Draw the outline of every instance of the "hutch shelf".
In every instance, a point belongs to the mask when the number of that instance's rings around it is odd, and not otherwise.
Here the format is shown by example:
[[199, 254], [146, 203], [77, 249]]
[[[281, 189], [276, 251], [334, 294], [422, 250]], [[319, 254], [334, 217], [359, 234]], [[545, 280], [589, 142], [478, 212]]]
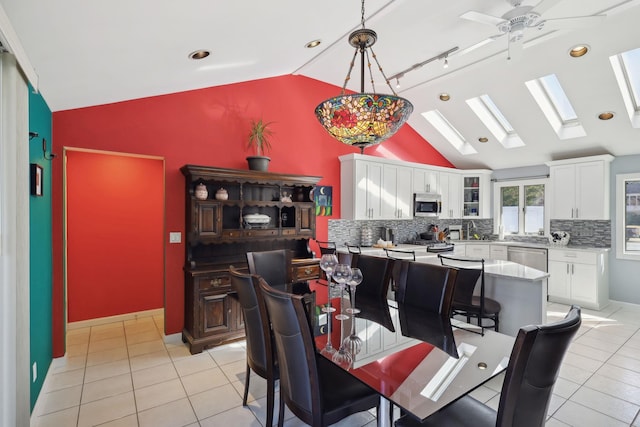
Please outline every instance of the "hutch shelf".
[[247, 271], [246, 252], [280, 249], [290, 249], [296, 261], [293, 266], [293, 278], [318, 269], [312, 263], [304, 261], [312, 256], [308, 244], [309, 238], [315, 238], [315, 211], [313, 199], [313, 189], [321, 177], [295, 175], [190, 165], [180, 168], [185, 178], [186, 221], [185, 228], [185, 314], [183, 334], [183, 341], [188, 343], [191, 353], [198, 353], [206, 348], [244, 337], [244, 326], [240, 307], [231, 288], [228, 270], [230, 264], [243, 271]]

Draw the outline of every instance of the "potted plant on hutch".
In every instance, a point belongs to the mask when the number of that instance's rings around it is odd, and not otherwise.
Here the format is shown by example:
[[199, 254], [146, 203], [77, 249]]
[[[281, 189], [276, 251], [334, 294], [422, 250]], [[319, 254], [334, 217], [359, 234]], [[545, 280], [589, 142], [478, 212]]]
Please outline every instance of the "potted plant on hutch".
[[250, 170], [267, 171], [270, 158], [262, 154], [265, 153], [271, 148], [270, 138], [273, 136], [273, 132], [270, 128], [273, 122], [266, 122], [262, 119], [256, 120], [252, 120], [250, 131], [248, 137], [248, 148], [255, 147], [256, 155], [246, 157]]

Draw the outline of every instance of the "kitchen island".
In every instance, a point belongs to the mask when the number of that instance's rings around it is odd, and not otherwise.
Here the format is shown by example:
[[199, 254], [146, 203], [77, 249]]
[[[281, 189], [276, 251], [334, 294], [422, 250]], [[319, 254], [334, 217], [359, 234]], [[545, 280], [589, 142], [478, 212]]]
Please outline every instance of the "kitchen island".
[[[500, 322], [500, 332], [514, 336], [522, 326], [533, 324], [546, 324], [547, 281], [549, 274], [511, 261], [495, 260], [487, 259], [485, 263], [485, 295], [501, 303]], [[394, 247], [393, 249], [415, 252], [416, 262], [430, 263], [439, 265], [441, 262], [436, 253], [428, 252], [424, 246], [402, 244]], [[387, 256], [383, 248], [360, 248], [363, 254], [383, 257]], [[465, 267], [480, 268], [480, 263], [465, 263]], [[339, 252], [347, 253], [347, 248], [338, 248]], [[446, 263], [455, 266], [454, 261]], [[479, 285], [476, 290], [479, 294]]]

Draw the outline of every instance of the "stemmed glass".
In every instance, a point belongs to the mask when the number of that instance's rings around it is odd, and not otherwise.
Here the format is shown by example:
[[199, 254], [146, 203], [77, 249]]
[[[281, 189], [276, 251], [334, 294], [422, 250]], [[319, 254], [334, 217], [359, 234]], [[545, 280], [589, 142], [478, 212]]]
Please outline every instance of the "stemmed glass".
[[335, 349], [332, 347], [331, 338], [331, 326], [332, 320], [331, 313], [337, 310], [331, 306], [331, 277], [333, 270], [338, 263], [337, 255], [333, 254], [323, 254], [320, 261], [320, 267], [325, 272], [327, 279], [328, 297], [328, 301], [326, 306], [322, 308], [323, 312], [327, 313], [327, 343], [321, 353], [326, 354], [331, 354], [335, 353]]
[[355, 314], [360, 313], [360, 309], [355, 308], [355, 304], [356, 286], [360, 284], [363, 280], [363, 276], [362, 271], [358, 268], [351, 268], [351, 277], [348, 283], [350, 289], [351, 303], [351, 307], [346, 309], [346, 313], [347, 312], [351, 314]]
[[346, 264], [338, 264], [333, 271], [333, 276], [334, 280], [338, 283], [340, 292], [340, 313], [335, 318], [341, 321], [348, 319], [349, 317], [342, 312], [342, 301], [343, 291], [347, 282], [351, 280], [352, 271], [350, 266]]
[[351, 354], [353, 356], [357, 355], [361, 350], [363, 342], [361, 338], [357, 335], [355, 330], [356, 324], [356, 318], [354, 315], [352, 318], [351, 330], [351, 334], [343, 340], [342, 344]]
[[338, 351], [333, 353], [332, 357], [332, 361], [343, 368], [343, 369], [348, 370], [351, 368], [353, 360], [352, 355], [346, 347], [346, 340], [347, 339], [343, 340], [344, 336], [344, 324], [340, 321], [340, 345]]

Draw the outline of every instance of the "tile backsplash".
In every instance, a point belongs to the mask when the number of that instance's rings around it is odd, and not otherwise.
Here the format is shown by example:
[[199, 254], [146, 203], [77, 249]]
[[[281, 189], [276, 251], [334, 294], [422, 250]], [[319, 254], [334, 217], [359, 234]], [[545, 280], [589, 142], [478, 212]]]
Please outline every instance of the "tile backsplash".
[[[497, 240], [498, 236], [493, 233], [493, 219], [442, 219], [417, 218], [412, 220], [390, 220], [386, 221], [378, 220], [347, 220], [337, 219], [328, 221], [328, 239], [340, 245], [348, 244], [359, 245], [361, 241], [360, 231], [364, 226], [373, 229], [373, 242], [377, 241], [381, 236], [381, 228], [386, 227], [393, 229], [396, 243], [406, 243], [413, 239], [416, 233], [426, 232], [430, 224], [436, 224], [441, 230], [452, 225], [460, 225], [466, 236], [468, 225], [470, 230], [474, 230], [479, 236], [489, 240]], [[569, 245], [576, 247], [588, 247], [607, 248], [611, 246], [611, 220], [550, 220], [551, 231], [567, 231], [571, 236]], [[548, 243], [548, 236], [511, 236], [507, 235], [504, 240], [542, 244]]]

